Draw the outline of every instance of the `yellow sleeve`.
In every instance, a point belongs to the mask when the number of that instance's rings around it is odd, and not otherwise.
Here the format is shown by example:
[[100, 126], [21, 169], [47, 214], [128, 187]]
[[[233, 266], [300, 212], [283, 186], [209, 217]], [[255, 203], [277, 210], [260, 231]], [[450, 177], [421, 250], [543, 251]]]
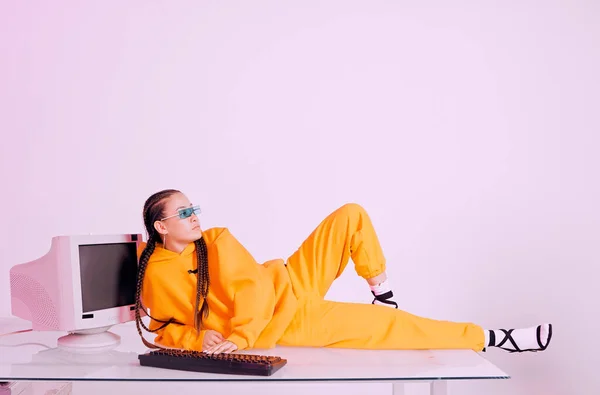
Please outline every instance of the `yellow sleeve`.
[[[145, 307], [150, 309], [149, 313], [152, 317], [162, 321], [166, 321], [173, 317], [178, 323], [171, 323], [156, 332], [157, 336], [155, 342], [163, 346], [191, 350], [202, 351], [202, 344], [206, 330], [197, 331], [192, 325], [186, 324], [186, 317], [193, 317], [193, 311], [194, 309], [185, 293], [181, 292], [181, 289], [176, 282], [170, 281], [168, 276], [162, 276], [160, 272], [153, 274], [149, 269], [145, 277], [142, 298]], [[153, 330], [165, 324], [152, 319], [148, 328]]]
[[237, 290], [234, 295], [234, 307], [233, 316], [231, 320], [231, 326], [232, 330], [230, 334], [226, 339], [236, 344], [239, 350], [253, 347], [260, 334], [269, 323], [269, 319], [261, 316], [258, 307], [261, 302], [259, 284], [250, 278], [239, 280], [233, 284]]
[[156, 333], [160, 336], [156, 339], [161, 345], [189, 350], [202, 351], [202, 344], [206, 330], [202, 330], [198, 333], [193, 326], [171, 323]]
[[271, 318], [264, 313], [265, 307], [268, 301], [267, 287], [260, 272], [260, 267], [249, 252], [245, 248], [230, 232], [226, 231], [221, 234], [215, 245], [221, 272], [218, 280], [223, 281], [222, 285], [227, 290], [225, 295], [234, 308], [231, 314], [229, 335], [225, 334], [225, 339], [236, 344], [239, 350], [253, 347], [259, 336], [268, 324]]

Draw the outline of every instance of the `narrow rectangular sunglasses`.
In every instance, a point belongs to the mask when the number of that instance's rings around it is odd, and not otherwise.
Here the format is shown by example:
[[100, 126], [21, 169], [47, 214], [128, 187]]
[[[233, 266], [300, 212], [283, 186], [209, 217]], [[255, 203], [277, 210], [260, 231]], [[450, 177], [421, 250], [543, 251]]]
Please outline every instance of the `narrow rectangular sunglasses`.
[[201, 210], [199, 205], [198, 205], [190, 207], [179, 209], [177, 213], [173, 215], [162, 218], [161, 221], [171, 218], [175, 217], [179, 217], [180, 219], [184, 219], [188, 218], [193, 214], [200, 214]]

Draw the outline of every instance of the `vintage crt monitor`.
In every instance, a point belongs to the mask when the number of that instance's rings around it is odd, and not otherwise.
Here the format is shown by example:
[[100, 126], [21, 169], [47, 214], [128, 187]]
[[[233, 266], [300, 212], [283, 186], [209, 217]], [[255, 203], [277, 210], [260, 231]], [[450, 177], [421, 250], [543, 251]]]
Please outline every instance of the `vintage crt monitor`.
[[65, 331], [70, 333], [58, 339], [58, 347], [64, 350], [79, 353], [99, 352], [112, 349], [120, 344], [120, 337], [108, 331], [111, 326], [135, 320], [135, 296], [137, 281], [137, 246], [142, 240], [141, 234], [114, 234], [112, 235], [70, 235], [53, 237], [49, 252], [35, 260], [13, 266], [10, 271], [11, 302], [12, 314], [31, 322], [33, 331]]

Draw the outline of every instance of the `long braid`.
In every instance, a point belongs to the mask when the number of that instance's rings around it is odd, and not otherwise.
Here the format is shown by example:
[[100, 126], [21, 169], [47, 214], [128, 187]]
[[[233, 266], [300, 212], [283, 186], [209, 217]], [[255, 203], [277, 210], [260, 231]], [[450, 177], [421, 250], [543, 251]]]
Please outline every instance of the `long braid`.
[[[208, 267], [208, 259], [207, 246], [204, 238], [195, 241], [196, 250], [197, 272], [197, 287], [195, 307], [194, 325], [196, 330], [200, 331], [203, 318], [207, 318], [209, 311], [207, 301], [207, 297], [209, 289], [210, 281]], [[202, 305], [200, 308], [200, 300], [202, 298]]]
[[[160, 240], [160, 236], [154, 228], [153, 223], [161, 217], [163, 212], [163, 206], [162, 201], [175, 193], [180, 193], [176, 190], [171, 189], [158, 192], [148, 198], [144, 206], [143, 215], [144, 224], [148, 235], [148, 241], [140, 257], [138, 265], [138, 274], [135, 301], [136, 299], [135, 317], [137, 330], [144, 344], [150, 348], [163, 348], [147, 341], [144, 337], [142, 332], [142, 328], [149, 332], [155, 332], [165, 327], [169, 324], [178, 322], [172, 318], [166, 321], [152, 317], [146, 310], [141, 301], [141, 297], [145, 273], [149, 260], [155, 249], [157, 240]], [[141, 310], [143, 310], [151, 319], [164, 324], [153, 330], [147, 327], [143, 322], [141, 318]]]
[[151, 237], [148, 241], [146, 246], [141, 255], [138, 270], [138, 275], [136, 293], [136, 306], [135, 310], [136, 328], [144, 344], [148, 347], [153, 348], [157, 348], [157, 346], [149, 342], [144, 338], [141, 327], [150, 332], [153, 331], [142, 322], [140, 311], [143, 309], [146, 313], [149, 316], [141, 301], [141, 294], [144, 276], [148, 261], [154, 250], [156, 245], [154, 240]]

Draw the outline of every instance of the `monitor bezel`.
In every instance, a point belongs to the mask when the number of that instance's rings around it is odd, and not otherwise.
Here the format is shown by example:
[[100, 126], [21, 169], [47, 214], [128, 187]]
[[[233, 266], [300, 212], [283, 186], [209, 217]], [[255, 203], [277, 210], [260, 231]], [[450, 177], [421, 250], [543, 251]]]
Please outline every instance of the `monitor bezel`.
[[[134, 318], [134, 309], [136, 303], [87, 312], [83, 312], [79, 247], [83, 245], [96, 245], [122, 243], [134, 243], [136, 252], [136, 265], [138, 261], [137, 256], [139, 244], [142, 240], [142, 234], [116, 234], [114, 235], [85, 235], [69, 236], [69, 254], [71, 265], [71, 283], [73, 306], [73, 318], [74, 330], [83, 329], [89, 329], [110, 326], [130, 321]], [[84, 318], [84, 316], [91, 316], [90, 318]]]

